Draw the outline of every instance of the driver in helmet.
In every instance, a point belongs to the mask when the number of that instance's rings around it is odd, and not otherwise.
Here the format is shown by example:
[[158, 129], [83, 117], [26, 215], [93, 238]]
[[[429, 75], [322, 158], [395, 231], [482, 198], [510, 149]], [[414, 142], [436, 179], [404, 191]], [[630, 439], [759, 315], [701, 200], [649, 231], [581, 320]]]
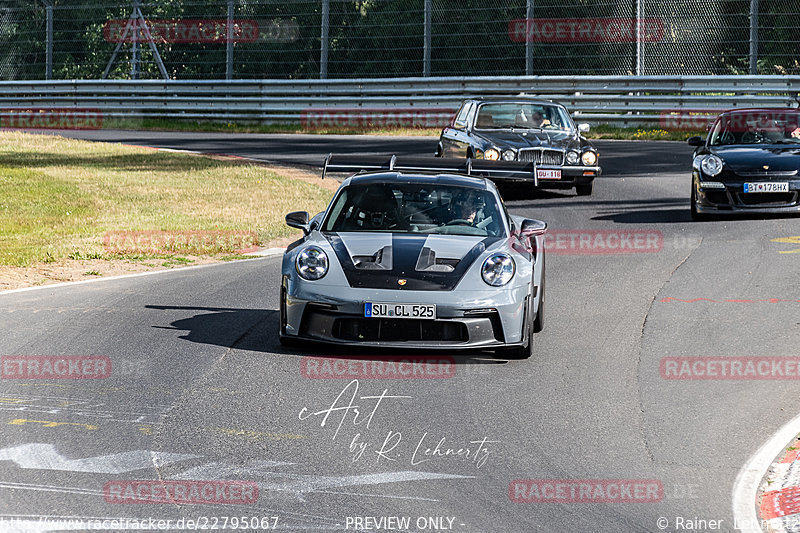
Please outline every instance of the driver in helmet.
[[458, 194], [453, 200], [452, 216], [454, 220], [461, 220], [473, 225], [477, 224], [482, 218], [480, 214], [484, 205], [483, 198], [476, 192], [471, 191]]

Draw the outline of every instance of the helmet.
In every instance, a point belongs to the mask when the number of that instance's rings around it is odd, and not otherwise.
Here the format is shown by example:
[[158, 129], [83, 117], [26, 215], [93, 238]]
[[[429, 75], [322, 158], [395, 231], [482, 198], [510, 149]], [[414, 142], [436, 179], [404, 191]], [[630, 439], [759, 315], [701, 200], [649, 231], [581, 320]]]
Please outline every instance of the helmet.
[[355, 198], [353, 215], [351, 219], [357, 228], [364, 229], [386, 230], [397, 224], [399, 216], [397, 201], [391, 189], [383, 185], [369, 185]]

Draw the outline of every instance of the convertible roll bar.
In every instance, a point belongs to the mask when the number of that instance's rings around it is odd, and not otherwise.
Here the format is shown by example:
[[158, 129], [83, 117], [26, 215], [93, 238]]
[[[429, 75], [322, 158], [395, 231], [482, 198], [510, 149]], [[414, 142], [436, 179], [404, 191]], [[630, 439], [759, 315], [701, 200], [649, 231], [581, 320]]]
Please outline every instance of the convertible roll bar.
[[520, 162], [494, 161], [479, 159], [467, 159], [435, 157], [366, 155], [340, 155], [330, 154], [326, 157], [322, 172], [322, 180], [330, 172], [392, 171], [401, 172], [428, 173], [453, 173], [470, 176], [478, 176], [497, 180], [520, 181], [533, 181], [534, 186], [538, 186], [538, 180], [536, 174], [536, 164], [532, 162]]

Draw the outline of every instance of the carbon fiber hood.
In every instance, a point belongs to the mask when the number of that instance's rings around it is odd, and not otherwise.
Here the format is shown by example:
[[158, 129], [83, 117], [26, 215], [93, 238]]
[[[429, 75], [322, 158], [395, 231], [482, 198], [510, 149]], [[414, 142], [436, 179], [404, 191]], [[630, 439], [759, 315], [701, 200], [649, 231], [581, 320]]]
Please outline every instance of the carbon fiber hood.
[[430, 235], [386, 233], [348, 232], [337, 233], [325, 232], [323, 234], [332, 247], [351, 287], [396, 290], [453, 290], [469, 268], [480, 255], [501, 238], [452, 235]]

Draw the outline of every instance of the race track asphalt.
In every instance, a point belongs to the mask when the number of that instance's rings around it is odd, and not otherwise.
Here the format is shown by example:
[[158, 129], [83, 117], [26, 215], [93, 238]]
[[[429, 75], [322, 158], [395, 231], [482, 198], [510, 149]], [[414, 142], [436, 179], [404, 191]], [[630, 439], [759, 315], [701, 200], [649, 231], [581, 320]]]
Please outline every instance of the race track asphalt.
[[[438, 379], [359, 379], [357, 393], [347, 379], [310, 379], [300, 370], [305, 356], [385, 358], [387, 354], [279, 346], [277, 338], [280, 258], [276, 256], [136, 277], [0, 294], [0, 355], [106, 355], [114, 369], [106, 380], [0, 380], [0, 519], [24, 521], [35, 531], [56, 531], [39, 520], [48, 517], [115, 518], [277, 517], [283, 531], [345, 530], [376, 531], [352, 517], [411, 517], [410, 531], [437, 531], [427, 517], [453, 517], [451, 530], [476, 533], [578, 532], [734, 531], [730, 494], [739, 469], [768, 436], [797, 413], [797, 383], [787, 380], [667, 380], [659, 370], [663, 358], [701, 356], [796, 356], [800, 325], [799, 254], [800, 245], [772, 240], [800, 235], [800, 219], [756, 216], [699, 223], [689, 220], [689, 153], [682, 143], [599, 142], [606, 171], [591, 197], [576, 197], [573, 192], [535, 194], [507, 202], [512, 213], [545, 220], [554, 235], [568, 231], [604, 236], [640, 232], [657, 236], [657, 246], [623, 254], [596, 247], [577, 251], [555, 241], [547, 256], [547, 326], [537, 337], [533, 358], [515, 362], [485, 354], [445, 354], [456, 362], [454, 375]], [[114, 141], [223, 153], [312, 165], [330, 151], [384, 152], [389, 143], [400, 153], [423, 153], [431, 140], [301, 136], [233, 136], [80, 131]], [[103, 498], [109, 481], [144, 479], [252, 480], [259, 484], [259, 500], [251, 504], [114, 504]], [[596, 480], [641, 480], [664, 487], [659, 502], [516, 503], [508, 492], [513, 480]], [[340, 396], [361, 406], [361, 418], [335, 411], [323, 426], [324, 413]], [[718, 529], [682, 529], [680, 519], [723, 520]], [[436, 454], [432, 449], [478, 449], [480, 458]]]

